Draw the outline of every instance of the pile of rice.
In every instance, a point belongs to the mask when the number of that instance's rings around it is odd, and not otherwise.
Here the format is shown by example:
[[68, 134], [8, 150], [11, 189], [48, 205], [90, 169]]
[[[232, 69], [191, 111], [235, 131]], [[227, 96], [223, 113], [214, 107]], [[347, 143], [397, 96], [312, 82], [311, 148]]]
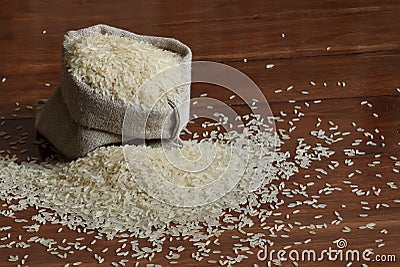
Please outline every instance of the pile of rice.
[[[64, 63], [73, 77], [77, 80], [87, 84], [96, 91], [104, 95], [109, 96], [124, 101], [133, 99], [138, 89], [151, 77], [162, 71], [178, 64], [182, 62], [182, 56], [170, 51], [164, 50], [154, 46], [151, 44], [121, 36], [105, 34], [95, 34], [88, 36], [84, 36], [77, 38], [65, 43]], [[144, 98], [152, 96], [156, 99], [165, 93], [164, 88], [160, 87], [154, 87], [140, 96]], [[140, 99], [144, 101], [147, 99]]]
[[[97, 229], [111, 239], [119, 232], [127, 231], [138, 237], [149, 238], [155, 235], [181, 234], [195, 236], [202, 236], [202, 226], [206, 225], [208, 229], [219, 226], [219, 219], [226, 208], [246, 215], [256, 208], [254, 205], [276, 201], [275, 195], [278, 190], [275, 185], [267, 186], [273, 179], [287, 179], [297, 171], [295, 163], [286, 161], [289, 154], [280, 152], [272, 153], [276, 144], [280, 145], [277, 136], [259, 127], [254, 119], [242, 133], [234, 131], [218, 135], [218, 140], [186, 141], [181, 149], [171, 149], [168, 153], [181, 153], [191, 160], [200, 157], [199, 151], [213, 151], [213, 155], [205, 160], [211, 163], [197, 172], [185, 171], [171, 163], [161, 147], [130, 146], [128, 161], [124, 154], [125, 147], [120, 146], [102, 147], [84, 157], [68, 163], [50, 162], [40, 164], [32, 163], [16, 164], [14, 160], [4, 157], [0, 158], [0, 199], [9, 201], [15, 198], [19, 200], [19, 204], [10, 206], [18, 211], [21, 207], [35, 206], [53, 209], [59, 215], [60, 223], [73, 229], [78, 226], [90, 229]], [[218, 178], [225, 170], [235, 172], [239, 162], [231, 161], [239, 150], [232, 149], [232, 144], [238, 144], [247, 151], [247, 162], [238, 153], [235, 161], [245, 161], [243, 176], [237, 184], [225, 195], [211, 203], [194, 207], [180, 207], [163, 202], [152, 197], [137, 184], [138, 179], [148, 180], [155, 173], [161, 173], [165, 179], [174, 184], [191, 187], [207, 184]], [[248, 184], [256, 177], [263, 183], [254, 192]], [[175, 192], [163, 192], [173, 196]], [[51, 216], [48, 220], [54, 220], [55, 216]], [[157, 187], [161, 192], [163, 188]]]

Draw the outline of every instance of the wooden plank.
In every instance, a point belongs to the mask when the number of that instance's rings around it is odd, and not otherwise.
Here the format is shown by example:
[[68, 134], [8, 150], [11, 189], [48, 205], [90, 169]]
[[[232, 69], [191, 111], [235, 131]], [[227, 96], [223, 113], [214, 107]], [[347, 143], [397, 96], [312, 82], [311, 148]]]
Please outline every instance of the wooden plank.
[[[228, 62], [227, 65], [237, 69], [245, 74], [254, 81], [269, 102], [286, 102], [290, 99], [305, 100], [311, 101], [317, 99], [340, 99], [346, 97], [367, 97], [389, 95], [398, 95], [396, 88], [400, 87], [400, 77], [398, 73], [400, 69], [400, 55], [390, 53], [357, 54], [349, 58], [345, 56], [331, 56], [316, 58], [301, 58], [266, 60], [257, 60], [245, 62]], [[54, 65], [54, 69], [40, 73], [40, 69], [25, 73], [21, 70], [16, 71], [15, 75], [9, 77], [5, 83], [0, 83], [0, 114], [9, 118], [14, 113], [23, 118], [34, 116], [34, 111], [24, 108], [28, 105], [34, 105], [35, 101], [42, 98], [48, 98], [59, 82], [59, 69]], [[209, 97], [219, 99], [231, 105], [237, 105], [241, 103], [239, 98], [229, 99], [235, 87], [227, 91], [223, 88], [203, 83], [193, 83], [191, 93], [193, 99], [203, 93], [208, 92]], [[260, 95], [242, 88], [251, 99]], [[21, 109], [18, 113], [14, 111], [16, 102], [20, 103]], [[266, 64], [274, 64], [273, 69], [266, 69]], [[345, 87], [337, 85], [337, 82], [345, 83]], [[304, 95], [301, 91], [308, 91], [310, 95]], [[292, 90], [286, 91], [290, 85], [294, 86]], [[310, 85], [311, 80], [315, 82], [316, 86]], [[50, 83], [50, 87], [43, 86], [46, 83]], [[274, 93], [281, 88], [282, 93]], [[325, 81], [328, 87], [322, 86]]]
[[[277, 2], [268, 3], [261, 1], [253, 0], [245, 1], [237, 1], [221, 0], [217, 2], [210, 0], [195, 0], [188, 2], [182, 2], [178, 5], [173, 5], [168, 1], [144, 1], [136, 3], [117, 0], [113, 2], [105, 2], [99, 5], [97, 1], [61, 0], [57, 3], [43, 2], [31, 3], [27, 5], [25, 1], [19, 0], [15, 1], [9, 0], [3, 0], [4, 8], [0, 11], [1, 19], [29, 20], [38, 19], [47, 20], [52, 19], [56, 20], [53, 15], [59, 15], [64, 14], [67, 5], [67, 9], [74, 11], [74, 16], [67, 18], [72, 21], [82, 19], [82, 17], [97, 18], [96, 14], [104, 14], [103, 19], [107, 20], [114, 16], [116, 20], [134, 21], [136, 23], [155, 25], [160, 24], [178, 24], [227, 20], [244, 19], [262, 16], [276, 18], [286, 16], [286, 17], [297, 15], [299, 19], [308, 16], [348, 13], [366, 12], [389, 9], [398, 5], [397, 1], [393, 0], [378, 1], [372, 0], [358, 0], [350, 2], [344, 0], [340, 0], [327, 3], [321, 0], [301, 1], [291, 1], [290, 4]], [[39, 19], [37, 13], [41, 13], [43, 15]]]
[[[368, 155], [382, 154], [391, 155], [389, 154], [397, 155], [399, 150], [400, 132], [400, 96], [382, 96], [382, 97], [335, 99], [326, 100], [319, 104], [308, 102], [309, 108], [305, 104], [306, 101], [296, 101], [296, 103], [279, 102], [271, 103], [270, 107], [274, 116], [278, 116], [285, 120], [282, 122], [276, 121], [276, 128], [285, 130], [292, 138], [284, 141], [288, 147], [292, 148], [292, 154], [297, 144], [297, 138], [306, 138], [310, 137], [310, 132], [314, 130], [325, 129], [327, 135], [332, 134], [339, 131], [344, 132], [348, 131], [352, 133], [350, 137], [344, 137], [346, 141], [335, 143], [331, 147], [341, 154], [341, 159], [345, 158], [342, 152], [344, 148], [352, 148], [351, 143], [356, 139], [365, 139], [364, 132], [356, 130], [362, 128], [374, 135], [374, 140], [378, 146], [366, 146], [365, 143], [356, 148], [366, 152]], [[189, 126], [192, 132], [199, 132], [200, 135], [205, 129], [198, 124], [194, 124]], [[247, 114], [248, 110], [241, 106], [233, 106], [233, 109], [240, 115]], [[200, 106], [195, 105], [192, 109], [193, 113], [200, 115], [205, 108]], [[305, 114], [297, 121], [292, 120], [299, 117], [294, 114], [294, 109]], [[326, 130], [331, 127], [330, 121], [338, 125], [338, 130]], [[362, 100], [367, 101], [372, 105], [372, 109], [366, 105], [359, 105]], [[292, 126], [288, 122], [291, 121], [296, 128], [290, 134], [289, 130]], [[217, 106], [213, 108], [213, 112], [224, 112]], [[376, 119], [372, 113], [376, 113], [380, 116]], [[281, 116], [281, 111], [287, 114], [287, 116]], [[323, 140], [319, 140], [319, 142], [328, 146]], [[384, 135], [384, 140], [379, 139], [381, 135]], [[321, 122], [320, 126], [317, 126], [319, 118]], [[375, 133], [375, 129], [379, 129], [379, 133]], [[386, 143], [383, 148], [381, 143]], [[253, 112], [257, 114], [257, 109]], [[351, 125], [355, 122], [356, 126]]]
[[[254, 81], [269, 102], [286, 102], [290, 99], [307, 100], [358, 97], [382, 96], [387, 95], [399, 95], [397, 89], [400, 84], [400, 78], [397, 73], [400, 69], [400, 58], [399, 54], [376, 53], [372, 54], [353, 55], [352, 57], [342, 56], [313, 57], [269, 60], [258, 60], [245, 62], [229, 62], [228, 65], [237, 69], [245, 74]], [[232, 105], [241, 103], [240, 98], [228, 99], [232, 94], [231, 90], [240, 89], [250, 98], [259, 96], [259, 92], [254, 92], [249, 89], [241, 87], [225, 90], [221, 87], [210, 86], [202, 83], [192, 85], [192, 97], [197, 97], [206, 91], [209, 97], [221, 99]], [[275, 64], [272, 69], [265, 69], [268, 64]], [[305, 95], [301, 92], [306, 90], [310, 94]], [[230, 79], [221, 75], [221, 80]], [[282, 90], [282, 93], [275, 93], [276, 90]], [[289, 86], [294, 86], [291, 90], [287, 91]], [[310, 82], [316, 82], [314, 87]]]

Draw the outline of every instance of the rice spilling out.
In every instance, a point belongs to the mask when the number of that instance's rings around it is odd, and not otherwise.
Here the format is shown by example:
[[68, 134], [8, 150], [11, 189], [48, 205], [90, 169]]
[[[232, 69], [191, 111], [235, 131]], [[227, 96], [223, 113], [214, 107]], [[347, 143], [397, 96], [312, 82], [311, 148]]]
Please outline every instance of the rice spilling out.
[[[185, 171], [178, 166], [174, 166], [165, 155], [162, 147], [130, 146], [129, 164], [124, 155], [124, 146], [101, 147], [84, 157], [71, 162], [22, 163], [18, 165], [13, 158], [1, 157], [0, 166], [3, 171], [0, 175], [0, 196], [1, 200], [19, 199], [19, 204], [11, 205], [11, 209], [19, 210], [20, 207], [35, 206], [53, 209], [59, 216], [60, 223], [73, 229], [78, 226], [90, 229], [97, 229], [111, 238], [117, 233], [127, 231], [138, 237], [149, 238], [154, 235], [154, 231], [162, 230], [162, 235], [174, 235], [181, 233], [193, 235], [202, 235], [202, 227], [215, 228], [220, 226], [219, 219], [226, 208], [241, 213], [245, 216], [262, 203], [276, 202], [277, 187], [269, 184], [272, 180], [287, 179], [297, 171], [295, 163], [286, 161], [289, 155], [281, 152], [274, 153], [275, 145], [281, 146], [278, 136], [262, 129], [262, 123], [254, 119], [248, 123], [248, 127], [241, 133], [233, 131], [218, 135], [214, 134], [209, 139], [185, 141], [183, 147], [170, 150], [168, 153], [182, 153], [190, 160], [197, 158], [200, 151], [214, 151], [207, 161], [211, 163], [198, 172]], [[224, 172], [237, 172], [232, 166], [243, 166], [243, 174], [237, 184], [225, 195], [211, 203], [194, 207], [178, 207], [158, 200], [149, 195], [139, 186], [135, 179], [146, 179], [158, 172], [171, 183], [188, 187], [195, 187], [210, 183]], [[248, 186], [255, 177], [262, 181], [261, 187], [254, 191]], [[245, 149], [248, 156], [247, 163], [240, 153], [245, 150], [232, 149], [232, 145], [239, 144], [241, 148]], [[163, 192], [172, 196], [175, 192]], [[239, 164], [242, 160], [247, 164]], [[184, 198], [189, 196], [177, 196]]]

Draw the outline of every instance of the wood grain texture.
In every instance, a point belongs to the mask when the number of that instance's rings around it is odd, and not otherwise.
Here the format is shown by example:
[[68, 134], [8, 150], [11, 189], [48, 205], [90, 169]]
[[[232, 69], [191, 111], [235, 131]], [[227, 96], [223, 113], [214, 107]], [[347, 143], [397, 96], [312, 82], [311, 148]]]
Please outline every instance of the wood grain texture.
[[[225, 63], [245, 73], [256, 83], [269, 103], [274, 115], [279, 116], [282, 110], [286, 115], [276, 126], [287, 131], [293, 126], [287, 123], [294, 117], [295, 106], [306, 115], [297, 122], [289, 140], [285, 140], [281, 151], [290, 151], [292, 158], [299, 138], [305, 138], [307, 143], [324, 142], [311, 136], [309, 132], [320, 128], [329, 132], [329, 121], [337, 123], [341, 132], [350, 131], [350, 135], [330, 147], [337, 152], [330, 159], [313, 163], [312, 169], [303, 169], [286, 183], [286, 188], [294, 189], [311, 181], [316, 183], [307, 190], [310, 195], [317, 195], [327, 184], [343, 188], [328, 195], [322, 194], [318, 202], [327, 204], [327, 208], [318, 210], [306, 205], [294, 209], [283, 205], [266, 222], [266, 226], [273, 226], [281, 220], [286, 223], [298, 221], [305, 225], [327, 223], [326, 229], [316, 229], [317, 235], [296, 226], [290, 231], [290, 238], [272, 237], [275, 251], [292, 244], [293, 248], [321, 250], [336, 246], [331, 242], [339, 238], [346, 238], [351, 249], [374, 248], [375, 254], [395, 254], [398, 263], [381, 263], [371, 262], [368, 266], [397, 266], [400, 260], [399, 233], [400, 205], [392, 200], [400, 198], [399, 190], [390, 189], [386, 183], [392, 181], [399, 185], [399, 174], [393, 172], [395, 162], [389, 156], [400, 157], [400, 93], [395, 89], [400, 87], [400, 5], [398, 1], [377, 1], [369, 0], [347, 1], [227, 1], [119, 1], [11, 1], [5, 0], [0, 11], [0, 78], [8, 78], [0, 86], [0, 121], [6, 121], [0, 130], [7, 133], [0, 137], [0, 148], [6, 154], [17, 155], [20, 162], [32, 157], [42, 158], [50, 153], [33, 142], [38, 138], [34, 127], [34, 111], [26, 107], [41, 98], [47, 98], [59, 83], [62, 37], [67, 30], [81, 28], [100, 22], [144, 34], [175, 37], [193, 48], [194, 60], [210, 60]], [[36, 235], [57, 240], [60, 244], [64, 238], [71, 242], [84, 235], [83, 245], [90, 245], [94, 252], [76, 251], [65, 260], [47, 252], [45, 247], [31, 242], [31, 248], [0, 248], [0, 266], [16, 266], [19, 262], [8, 262], [9, 255], [29, 256], [25, 264], [32, 266], [62, 266], [68, 262], [83, 261], [82, 266], [98, 266], [93, 253], [104, 256], [106, 266], [123, 259], [114, 252], [121, 244], [114, 240], [99, 240], [91, 246], [94, 235], [81, 234], [63, 227], [63, 232], [57, 233], [59, 225], [43, 224], [38, 233], [28, 233], [22, 226], [34, 224], [30, 217], [36, 213], [34, 208], [16, 214], [17, 218], [27, 219], [28, 223], [19, 223], [10, 218], [0, 216], [0, 227], [12, 224], [11, 238], [0, 243], [4, 244], [21, 236], [22, 241]], [[208, 264], [207, 260], [220, 260], [220, 254], [213, 254], [205, 260], [197, 262], [190, 255], [198, 250], [189, 241], [177, 240], [164, 244], [164, 249], [151, 263], [166, 266], [215, 266], [219, 264]], [[192, 98], [206, 92], [210, 97], [222, 100], [239, 113], [245, 113], [247, 109], [238, 98], [230, 100], [231, 91], [207, 84], [192, 84]], [[357, 131], [358, 126], [374, 134], [377, 146], [360, 145], [356, 148], [365, 151], [366, 155], [353, 158], [354, 166], [345, 166], [343, 149], [352, 148], [351, 143], [356, 139], [366, 139], [363, 132]], [[235, 230], [224, 232], [220, 238], [220, 246], [210, 245], [211, 250], [222, 250], [221, 255], [234, 255], [232, 248], [238, 241], [231, 236], [245, 236]], [[169, 246], [185, 246], [177, 265], [173, 265], [165, 258]], [[356, 196], [342, 180], [349, 180], [364, 190], [370, 190], [370, 196]], [[234, 266], [267, 266], [265, 262], [260, 262], [255, 254], [247, 254], [249, 258]], [[318, 178], [314, 168], [327, 169], [331, 160], [337, 160], [340, 164], [335, 170]], [[299, 266], [345, 266], [347, 262], [301, 262]], [[257, 222], [248, 232], [270, 234]], [[378, 223], [374, 230], [361, 230], [357, 228], [370, 222]], [[335, 218], [335, 210], [345, 219], [338, 225], [329, 224]], [[306, 198], [299, 195], [290, 198], [280, 195], [288, 203]], [[370, 167], [377, 154], [381, 155], [379, 167]], [[190, 126], [191, 130], [201, 133], [204, 129], [197, 123]], [[297, 246], [292, 242], [303, 241], [312, 237], [310, 244]], [[363, 210], [360, 201], [368, 201], [372, 210]], [[379, 196], [373, 195], [372, 186], [383, 189]], [[193, 106], [192, 113], [200, 113], [205, 106]], [[378, 248], [375, 239], [384, 239], [385, 247]], [[137, 260], [129, 256], [127, 266], [134, 266]], [[377, 209], [375, 205], [383, 202], [391, 206]], [[344, 225], [353, 229], [350, 233], [342, 233]], [[365, 100], [372, 103], [372, 107], [359, 104]], [[363, 173], [346, 178], [357, 169]], [[368, 213], [368, 218], [359, 217], [359, 213]], [[149, 262], [141, 260], [139, 266], [145, 266]], [[266, 69], [266, 64], [274, 64], [274, 68]], [[324, 215], [320, 220], [313, 217], [320, 214]], [[100, 252], [106, 247], [110, 247], [107, 253]], [[375, 112], [380, 115], [377, 119], [371, 115]], [[388, 235], [379, 232], [387, 228]], [[294, 266], [289, 261], [282, 266]], [[322, 125], [316, 126], [319, 117]], [[323, 100], [318, 105], [313, 100]], [[292, 84], [294, 89], [285, 91]], [[7, 232], [0, 232], [1, 239]], [[346, 86], [337, 86], [344, 81]], [[355, 261], [352, 266], [361, 266]], [[23, 138], [27, 132], [26, 144]], [[287, 233], [281, 230], [278, 235]]]

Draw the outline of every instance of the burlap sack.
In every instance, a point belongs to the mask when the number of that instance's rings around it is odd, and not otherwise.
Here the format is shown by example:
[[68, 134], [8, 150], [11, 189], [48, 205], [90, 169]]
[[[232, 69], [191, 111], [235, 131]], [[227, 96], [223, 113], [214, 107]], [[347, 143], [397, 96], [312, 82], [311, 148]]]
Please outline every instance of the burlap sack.
[[[156, 140], [162, 138], [172, 140], [172, 143], [179, 143], [179, 130], [189, 117], [190, 82], [191, 68], [190, 70], [191, 52], [188, 47], [176, 40], [167, 38], [137, 35], [123, 30], [104, 25], [98, 25], [77, 31], [69, 31], [64, 38], [63, 47], [63, 56], [65, 51], [65, 47], [73, 38], [96, 33], [107, 33], [144, 41], [161, 48], [176, 52], [182, 55], [184, 64], [178, 68], [173, 68], [165, 73], [168, 79], [162, 79], [162, 83], [169, 89], [171, 85], [180, 84], [177, 88], [178, 94], [168, 95], [168, 104], [155, 108], [142, 107], [141, 105], [134, 105], [129, 101], [116, 100], [98, 93], [87, 85], [74, 79], [67, 70], [63, 59], [61, 84], [53, 94], [43, 109], [37, 111], [35, 124], [38, 131], [44, 136], [62, 153], [71, 159], [83, 156], [100, 146], [121, 142], [124, 132], [124, 140], [131, 139], [151, 139]], [[123, 128], [125, 114], [129, 114], [125, 120], [125, 128]], [[168, 77], [180, 77], [177, 81]], [[150, 82], [150, 86], [154, 85]]]
[[[164, 122], [173, 128], [178, 126], [175, 120], [168, 120], [167, 116], [171, 111], [173, 107], [180, 107], [175, 111], [179, 113], [176, 117], [178, 117], [182, 120], [188, 119], [189, 115], [189, 105], [179, 105], [190, 99], [190, 87], [191, 73], [190, 64], [192, 57], [191, 50], [185, 45], [175, 39], [159, 37], [139, 35], [126, 31], [105, 25], [97, 25], [88, 28], [76, 31], [70, 31], [65, 35], [63, 43], [63, 56], [65, 53], [65, 47], [69, 45], [73, 40], [81, 37], [100, 33], [121, 36], [149, 43], [157, 47], [167, 50], [175, 52], [183, 57], [183, 64], [179, 69], [180, 78], [179, 83], [187, 83], [179, 87], [179, 94], [175, 94], [169, 99], [170, 105], [166, 105], [158, 108], [153, 108], [147, 111], [138, 106], [131, 107], [130, 112], [138, 114], [138, 118], [143, 119], [142, 113], [147, 112], [149, 117], [147, 122], [146, 135], [146, 139], [154, 139], [161, 138], [160, 128], [159, 125]], [[64, 64], [62, 64], [62, 75], [60, 87], [71, 117], [79, 124], [89, 128], [97, 129], [121, 135], [122, 131], [124, 116], [128, 106], [128, 99], [126, 102], [96, 93], [95, 91], [86, 84], [76, 80], [71, 75]], [[167, 73], [170, 78], [177, 77], [175, 73]], [[131, 136], [134, 138], [142, 138], [142, 136]], [[169, 72], [177, 70], [176, 68]]]

